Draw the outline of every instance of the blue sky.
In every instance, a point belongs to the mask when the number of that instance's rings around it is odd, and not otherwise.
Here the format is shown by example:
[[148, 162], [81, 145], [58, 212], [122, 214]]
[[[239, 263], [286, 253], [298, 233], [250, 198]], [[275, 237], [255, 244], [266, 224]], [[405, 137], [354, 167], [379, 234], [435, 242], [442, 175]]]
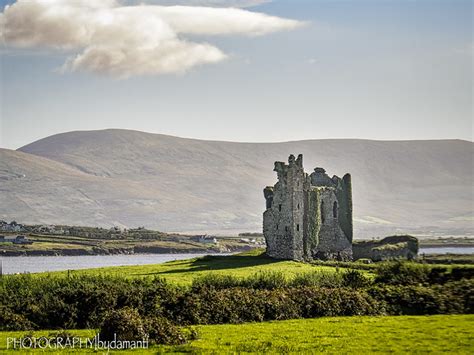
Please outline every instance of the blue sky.
[[194, 67], [182, 74], [141, 75], [122, 78], [88, 71], [58, 72], [71, 53], [43, 48], [18, 48], [7, 44], [1, 49], [1, 90], [0, 147], [14, 149], [49, 135], [67, 131], [112, 128], [123, 128], [188, 137], [219, 140], [264, 142], [325, 138], [360, 138], [390, 140], [409, 139], [473, 139], [472, 113], [472, 1], [408, 1], [371, 1], [275, 0], [246, 10], [307, 22], [305, 26], [259, 36], [226, 35], [222, 36], [184, 35], [185, 39], [211, 43], [228, 56], [226, 60]]

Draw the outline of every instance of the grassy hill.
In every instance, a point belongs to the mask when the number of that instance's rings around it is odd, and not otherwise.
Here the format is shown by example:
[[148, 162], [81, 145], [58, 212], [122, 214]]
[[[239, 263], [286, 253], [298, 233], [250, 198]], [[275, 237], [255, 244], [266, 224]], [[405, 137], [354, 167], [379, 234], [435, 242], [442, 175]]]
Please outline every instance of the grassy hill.
[[305, 169], [310, 173], [315, 166], [322, 166], [331, 174], [352, 173], [356, 237], [367, 237], [404, 232], [440, 232], [454, 234], [472, 234], [472, 191], [469, 187], [473, 179], [472, 162], [474, 143], [457, 140], [425, 141], [380, 141], [341, 139], [337, 140], [312, 140], [277, 143], [239, 143], [196, 140], [125, 130], [106, 130], [100, 131], [70, 132], [49, 137], [26, 146], [17, 151], [0, 150], [0, 199], [9, 203], [0, 205], [0, 218], [30, 223], [145, 227], [169, 232], [178, 231], [194, 232], [198, 231], [215, 232], [260, 231], [264, 203], [262, 188], [277, 181], [272, 167], [275, 160], [287, 160], [289, 153], [303, 153]]

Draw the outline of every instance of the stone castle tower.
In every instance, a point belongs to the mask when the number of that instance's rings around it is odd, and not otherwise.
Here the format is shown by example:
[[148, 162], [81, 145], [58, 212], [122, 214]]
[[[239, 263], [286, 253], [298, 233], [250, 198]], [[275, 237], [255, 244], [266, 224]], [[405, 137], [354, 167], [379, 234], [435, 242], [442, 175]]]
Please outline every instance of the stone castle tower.
[[303, 158], [300, 154], [297, 159], [291, 154], [287, 165], [283, 162], [275, 162], [274, 170], [278, 176], [278, 182], [273, 186], [265, 187], [264, 192], [266, 203], [266, 210], [263, 215], [263, 231], [267, 246], [267, 255], [279, 259], [306, 260], [321, 259], [352, 260], [352, 239], [353, 235], [352, 214], [352, 201], [351, 178], [350, 174], [346, 174], [342, 179], [336, 176], [329, 177], [323, 168], [315, 168], [313, 173], [309, 175], [303, 170]]

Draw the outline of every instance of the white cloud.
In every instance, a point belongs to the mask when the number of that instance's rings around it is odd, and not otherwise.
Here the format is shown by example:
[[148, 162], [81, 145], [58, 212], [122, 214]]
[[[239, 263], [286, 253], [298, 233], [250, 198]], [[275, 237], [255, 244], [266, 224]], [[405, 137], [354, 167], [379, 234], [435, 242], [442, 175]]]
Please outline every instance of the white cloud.
[[201, 6], [222, 7], [230, 7], [245, 8], [258, 6], [267, 3], [271, 2], [271, 0], [121, 0], [121, 4], [127, 4], [134, 5], [144, 3], [148, 4], [163, 5], [171, 6], [172, 5]]
[[196, 42], [182, 37], [188, 35], [241, 35], [256, 36], [278, 31], [294, 29], [302, 24], [301, 22], [235, 8], [143, 5], [137, 6], [124, 6], [113, 0], [20, 0], [6, 8], [0, 15], [0, 39], [6, 46], [25, 48], [51, 48], [71, 51], [76, 54], [68, 58], [62, 69], [66, 71], [85, 70], [124, 78], [137, 75], [176, 73], [183, 72], [198, 65], [219, 62], [226, 58], [226, 54], [212, 44]]

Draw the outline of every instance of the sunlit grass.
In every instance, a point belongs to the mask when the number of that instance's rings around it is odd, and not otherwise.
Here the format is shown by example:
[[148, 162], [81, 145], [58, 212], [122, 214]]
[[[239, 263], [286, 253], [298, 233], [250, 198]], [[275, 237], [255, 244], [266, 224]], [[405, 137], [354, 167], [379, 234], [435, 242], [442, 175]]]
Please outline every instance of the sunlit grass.
[[[183, 260], [172, 261], [160, 264], [127, 266], [107, 267], [69, 271], [69, 275], [107, 275], [131, 278], [140, 277], [158, 277], [163, 278], [171, 283], [183, 285], [190, 284], [193, 279], [214, 274], [223, 275], [229, 275], [241, 278], [246, 278], [260, 272], [267, 272], [282, 273], [289, 279], [306, 272], [319, 271], [335, 272], [337, 268], [330, 266], [311, 265], [307, 263], [288, 261], [274, 260], [264, 255], [262, 250], [226, 256], [208, 256]], [[55, 272], [33, 274], [38, 277], [45, 276], [68, 276], [68, 271], [60, 271]]]
[[[254, 323], [248, 323], [237, 325], [216, 325], [196, 326], [200, 338], [180, 346], [158, 346], [134, 353], [184, 352], [226, 354], [231, 353], [268, 353], [318, 353], [322, 352], [337, 353], [441, 353], [471, 354], [474, 347], [474, 339], [472, 332], [474, 325], [474, 315], [437, 315], [435, 316], [397, 316], [375, 317], [335, 317]], [[0, 332], [0, 353], [14, 353], [6, 348], [7, 337], [21, 337], [28, 332]], [[92, 337], [97, 333], [93, 330], [72, 330], [71, 335], [83, 337]], [[49, 335], [51, 331], [37, 331], [32, 334], [37, 337]]]

